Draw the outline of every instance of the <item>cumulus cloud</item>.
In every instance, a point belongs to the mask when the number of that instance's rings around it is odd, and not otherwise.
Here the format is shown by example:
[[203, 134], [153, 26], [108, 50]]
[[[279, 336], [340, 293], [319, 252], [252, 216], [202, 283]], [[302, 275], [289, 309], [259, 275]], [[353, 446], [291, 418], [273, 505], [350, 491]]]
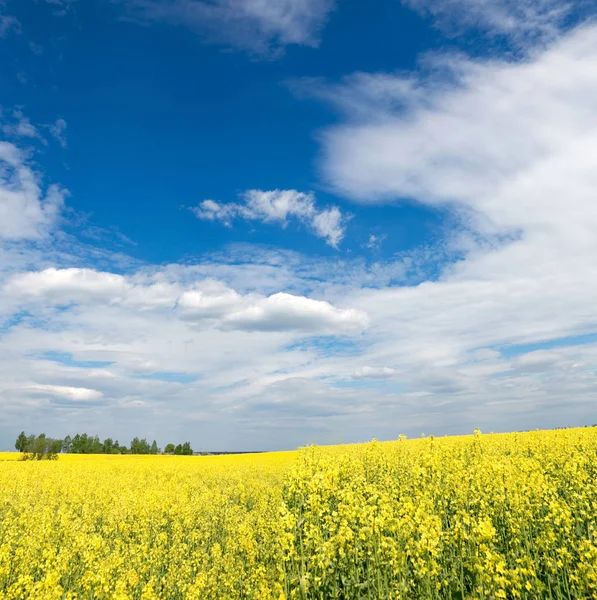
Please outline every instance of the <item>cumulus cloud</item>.
[[82, 402], [93, 401], [101, 399], [103, 396], [102, 392], [93, 389], [46, 384], [34, 384], [27, 386], [26, 390], [33, 392], [58, 397], [75, 402]]
[[127, 288], [126, 280], [123, 276], [111, 273], [96, 271], [92, 269], [69, 268], [65, 269], [57, 269], [52, 267], [40, 272], [31, 272], [15, 275], [6, 284], [4, 290], [7, 295], [17, 297], [23, 301], [39, 299], [45, 303], [52, 302], [63, 304], [78, 302], [114, 301], [122, 297]]
[[365, 312], [352, 309], [339, 309], [326, 302], [284, 293], [278, 293], [271, 296], [264, 298], [241, 310], [230, 314], [224, 319], [224, 326], [246, 330], [263, 331], [277, 331], [290, 330], [332, 333], [359, 331], [365, 329], [368, 324], [368, 318]]
[[322, 209], [317, 208], [314, 195], [310, 193], [302, 193], [295, 190], [276, 190], [270, 191], [250, 190], [242, 194], [242, 203], [218, 203], [212, 200], [205, 200], [198, 206], [191, 209], [199, 219], [211, 221], [220, 221], [229, 227], [235, 219], [255, 220], [267, 223], [276, 223], [286, 227], [290, 218], [294, 218], [308, 226], [316, 236], [325, 239], [327, 243], [336, 249], [344, 236], [346, 219], [337, 207], [333, 206]]
[[296, 331], [315, 334], [339, 334], [362, 331], [368, 324], [368, 317], [363, 311], [337, 308], [327, 302], [285, 293], [278, 293], [267, 297], [254, 293], [243, 296], [221, 282], [210, 280], [196, 282], [188, 289], [183, 289], [180, 285], [161, 282], [140, 282], [133, 277], [81, 268], [56, 269], [50, 268], [43, 271], [17, 274], [8, 279], [1, 291], [5, 305], [24, 306], [34, 303], [47, 307], [51, 305], [66, 306], [73, 304], [87, 306], [99, 304], [119, 306], [137, 310], [175, 309], [182, 319], [189, 322], [206, 323], [227, 330], [262, 331]]
[[209, 318], [219, 318], [240, 306], [242, 302], [242, 296], [222, 283], [209, 280], [206, 284], [196, 287], [196, 289], [185, 291], [180, 297], [178, 301], [178, 307], [183, 318], [189, 320], [197, 320]]
[[8, 142], [0, 142], [0, 240], [39, 239], [51, 232], [56, 225], [64, 204], [65, 191], [55, 185], [51, 185], [44, 191], [41, 185], [41, 176], [27, 164], [26, 155], [14, 145]]
[[208, 42], [224, 44], [261, 55], [275, 56], [286, 46], [291, 44], [314, 47], [318, 46], [320, 33], [334, 5], [333, 0], [217, 0], [210, 2], [202, 0], [123, 0], [126, 4], [130, 16], [140, 21], [167, 22], [184, 26], [194, 31]]

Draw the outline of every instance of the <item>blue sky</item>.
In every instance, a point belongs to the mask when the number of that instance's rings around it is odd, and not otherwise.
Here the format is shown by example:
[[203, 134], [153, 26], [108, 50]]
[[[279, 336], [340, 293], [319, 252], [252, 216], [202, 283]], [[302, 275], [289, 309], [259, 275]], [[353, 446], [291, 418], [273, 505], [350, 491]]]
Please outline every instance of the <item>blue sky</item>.
[[597, 183], [591, 158], [597, 151], [597, 35], [594, 0], [571, 4], [554, 0], [377, 0], [370, 2], [319, 0], [3, 0], [0, 9], [0, 444], [7, 448], [21, 429], [59, 435], [82, 430], [127, 441], [135, 435], [167, 441], [184, 438], [204, 450], [271, 449], [412, 435], [592, 424], [597, 421], [596, 380]]

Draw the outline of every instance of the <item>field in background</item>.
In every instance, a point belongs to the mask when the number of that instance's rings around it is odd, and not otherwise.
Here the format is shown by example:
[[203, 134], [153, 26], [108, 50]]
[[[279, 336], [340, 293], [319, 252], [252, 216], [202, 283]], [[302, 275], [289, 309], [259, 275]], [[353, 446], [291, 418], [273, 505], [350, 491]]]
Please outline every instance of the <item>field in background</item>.
[[299, 452], [214, 457], [126, 456], [61, 456], [57, 462], [0, 462], [0, 599], [34, 598], [39, 599], [236, 599], [485, 598], [597, 598], [597, 428], [443, 438], [305, 449]]
[[22, 455], [20, 453], [16, 452], [0, 452], [0, 461], [9, 461], [18, 460], [20, 459]]

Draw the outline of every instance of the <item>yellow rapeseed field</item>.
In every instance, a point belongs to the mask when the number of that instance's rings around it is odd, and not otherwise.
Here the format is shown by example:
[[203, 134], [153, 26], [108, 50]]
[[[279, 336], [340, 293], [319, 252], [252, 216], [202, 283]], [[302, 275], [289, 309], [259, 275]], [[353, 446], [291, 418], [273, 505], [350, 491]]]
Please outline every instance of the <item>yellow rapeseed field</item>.
[[310, 447], [297, 452], [222, 457], [118, 456], [61, 456], [58, 461], [20, 462], [0, 454], [0, 599], [275, 599], [511, 599], [597, 599], [597, 428], [554, 431], [423, 439], [333, 447]]

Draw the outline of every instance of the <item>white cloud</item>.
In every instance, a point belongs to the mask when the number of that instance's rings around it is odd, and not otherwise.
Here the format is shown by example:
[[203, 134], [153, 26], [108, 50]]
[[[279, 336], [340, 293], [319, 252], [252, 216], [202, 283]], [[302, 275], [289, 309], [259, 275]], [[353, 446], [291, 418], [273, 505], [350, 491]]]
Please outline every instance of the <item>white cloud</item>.
[[597, 177], [592, 158], [597, 152], [597, 26], [587, 25], [572, 32], [548, 48], [536, 51], [520, 61], [476, 61], [452, 57], [436, 60], [435, 68], [450, 69], [447, 74], [432, 70], [435, 77], [360, 75], [347, 79], [345, 85], [324, 90], [348, 115], [345, 122], [324, 132], [324, 173], [337, 190], [359, 202], [393, 203], [404, 199], [449, 209], [462, 223], [448, 242], [461, 254], [457, 262], [443, 265], [440, 278], [416, 286], [354, 291], [345, 301], [373, 316], [366, 340], [371, 344], [364, 356], [370, 364], [395, 364], [411, 388], [432, 392], [430, 399], [451, 403], [452, 414], [462, 413], [464, 405], [477, 419], [498, 418], [495, 413], [481, 414], [487, 397], [497, 395], [496, 403], [516, 402], [528, 419], [565, 421], [573, 411], [577, 422], [596, 416], [587, 403], [595, 378], [594, 353], [587, 347], [577, 350], [586, 365], [582, 375], [561, 361], [549, 365], [556, 355], [543, 353], [515, 360], [504, 359], [493, 347], [542, 342], [597, 332], [593, 298], [597, 296], [597, 211], [595, 201]]
[[242, 302], [242, 296], [235, 291], [220, 282], [209, 281], [205, 284], [197, 287], [197, 289], [186, 291], [181, 295], [178, 301], [178, 306], [184, 319], [195, 320], [210, 318], [217, 318], [221, 317], [232, 310], [238, 308]]
[[49, 268], [40, 272], [30, 272], [13, 276], [5, 286], [4, 291], [8, 296], [15, 296], [22, 301], [39, 299], [44, 303], [54, 302], [58, 304], [67, 304], [73, 302], [81, 302], [90, 303], [99, 301], [108, 302], [122, 298], [128, 287], [124, 277], [120, 275], [87, 269], [73, 268], [63, 269]]
[[11, 143], [5, 142], [0, 142], [0, 240], [38, 239], [50, 233], [56, 224], [64, 204], [65, 191], [54, 185], [49, 186], [44, 192], [40, 184], [41, 176], [28, 165], [24, 153]]
[[344, 236], [346, 218], [336, 206], [320, 209], [316, 207], [314, 194], [310, 193], [302, 193], [295, 190], [275, 190], [271, 191], [249, 190], [242, 195], [243, 203], [231, 203], [223, 204], [210, 200], [206, 200], [190, 210], [200, 219], [211, 221], [220, 221], [230, 227], [234, 219], [255, 220], [267, 223], [276, 223], [286, 227], [290, 218], [295, 218], [309, 227], [315, 235], [324, 239], [331, 246], [337, 248]]
[[[375, 122], [354, 122], [329, 131], [325, 138], [326, 152], [325, 173], [340, 191], [364, 202], [375, 202], [406, 197], [433, 204], [459, 202], [477, 210], [491, 212], [491, 218], [507, 226], [517, 226], [525, 211], [516, 209], [520, 198], [503, 198], [504, 185], [524, 186], [520, 176], [573, 152], [581, 160], [596, 122], [594, 106], [597, 85], [591, 76], [597, 63], [597, 47], [594, 27], [585, 27], [536, 57], [516, 63], [494, 61], [485, 63], [460, 59], [450, 64], [455, 84], [419, 81], [416, 86], [395, 86], [387, 76], [360, 76], [335, 94], [346, 106], [348, 98], [356, 98], [368, 105], [374, 105]], [[533, 223], [544, 213], [550, 214], [551, 204], [543, 205], [534, 194], [524, 203], [534, 207], [527, 220]], [[380, 88], [385, 88], [386, 106], [379, 108], [361, 88]], [[558, 169], [573, 167], [565, 161]]]
[[344, 237], [344, 223], [345, 219], [337, 207], [333, 207], [315, 214], [312, 218], [312, 227], [318, 236], [326, 239], [327, 243], [333, 247], [338, 247], [338, 245]]
[[0, 116], [4, 122], [0, 127], [0, 131], [2, 131], [7, 138], [25, 138], [36, 139], [45, 144], [47, 143], [36, 127], [32, 124], [27, 116], [25, 116], [21, 110], [15, 108], [9, 116], [0, 111]]
[[394, 377], [397, 373], [395, 369], [387, 367], [378, 367], [364, 366], [353, 373], [352, 376], [353, 379], [386, 379]]
[[33, 384], [26, 387], [26, 389], [37, 393], [46, 394], [63, 398], [70, 401], [79, 402], [93, 401], [101, 399], [103, 396], [102, 392], [93, 389], [46, 384]]
[[239, 311], [229, 314], [224, 321], [224, 327], [254, 331], [284, 331], [288, 330], [303, 331], [310, 331], [316, 333], [348, 333], [365, 329], [369, 321], [365, 312], [352, 309], [338, 309], [327, 302], [283, 293], [278, 293], [263, 299]]
[[63, 119], [57, 119], [54, 123], [48, 126], [48, 128], [53, 137], [58, 141], [62, 148], [67, 148], [67, 142], [66, 137], [64, 133], [67, 127], [67, 122]]
[[[17, 320], [0, 335], [0, 436], [11, 441], [15, 422], [28, 431], [44, 430], [58, 436], [78, 430], [126, 439], [138, 434], [157, 438], [186, 437], [206, 449], [232, 449], [293, 447], [307, 442], [336, 443], [421, 433], [471, 432], [475, 427], [492, 430], [579, 423], [589, 420], [596, 380], [597, 345], [559, 349], [556, 357], [507, 359], [482, 344], [537, 337], [525, 324], [531, 314], [501, 313], [488, 296], [463, 296], [467, 286], [453, 286], [450, 305], [440, 288], [428, 283], [423, 288], [359, 290], [360, 271], [343, 280], [353, 265], [346, 263], [337, 281], [331, 268], [318, 292], [328, 300], [324, 303], [282, 296], [281, 309], [271, 305], [280, 300], [254, 292], [236, 292], [221, 282], [203, 279], [203, 273], [221, 273], [242, 283], [248, 276], [253, 288], [264, 289], [290, 276], [296, 289], [308, 289], [312, 273], [323, 276], [325, 265], [295, 263], [287, 274], [289, 260], [255, 262], [227, 266], [224, 262], [138, 271], [121, 279], [87, 274], [83, 292], [74, 288], [72, 275], [54, 288], [47, 283], [48, 275], [20, 286], [20, 294], [41, 287], [41, 296], [19, 297], [15, 308], [32, 316]], [[98, 390], [103, 394], [101, 402], [47, 403], [48, 394], [26, 390], [27, 385], [46, 385]], [[370, 313], [369, 325], [361, 334], [343, 308], [334, 306], [333, 297]], [[44, 357], [51, 352], [72, 356], [74, 361], [104, 361], [112, 363], [102, 367], [69, 366]], [[156, 380], [152, 375], [167, 372], [193, 374], [195, 381], [183, 384]], [[305, 343], [305, 336], [331, 333], [360, 334], [334, 341], [317, 338]], [[78, 305], [48, 313], [51, 303], [75, 297]], [[0, 304], [3, 308], [18, 298], [1, 291]], [[240, 312], [245, 322], [228, 323], [226, 319]], [[169, 299], [152, 308], [146, 297]], [[182, 313], [181, 298], [186, 297], [187, 316]], [[538, 313], [535, 323], [545, 318]]]
[[185, 26], [194, 31], [209, 42], [230, 45], [252, 53], [271, 56], [280, 52], [285, 46], [293, 44], [314, 47], [318, 45], [320, 32], [334, 6], [333, 0], [215, 0], [211, 2], [200, 0], [125, 0], [130, 15], [137, 20], [167, 22]]
[[[31, 123], [30, 119], [18, 108], [7, 113], [0, 108], [0, 130], [9, 139], [18, 141], [21, 138], [27, 138], [31, 140], [37, 140], [45, 146], [49, 144], [37, 127]], [[65, 132], [68, 125], [64, 119], [58, 118], [54, 123], [39, 125], [43, 130], [48, 131], [53, 138], [64, 148], [68, 147]]]
[[10, 31], [20, 34], [22, 30], [21, 24], [17, 18], [13, 16], [7, 15], [0, 15], [0, 38], [4, 38]]
[[53, 15], [56, 16], [62, 17], [66, 15], [76, 0], [44, 0], [48, 4], [53, 5], [56, 7], [53, 12]]
[[529, 41], [540, 39], [551, 39], [557, 36], [573, 9], [580, 10], [585, 4], [590, 4], [592, 0], [571, 3], [560, 0], [403, 0], [406, 5], [424, 14], [430, 15], [436, 19], [441, 27], [455, 34], [464, 27], [472, 27], [485, 30], [492, 34], [508, 36], [518, 42]]
[[1, 291], [5, 307], [38, 304], [46, 309], [51, 306], [66, 306], [72, 304], [90, 306], [99, 304], [120, 306], [135, 310], [177, 309], [181, 318], [189, 322], [203, 323], [227, 330], [262, 331], [298, 331], [314, 334], [341, 334], [361, 331], [368, 325], [368, 317], [363, 311], [336, 308], [327, 302], [280, 292], [267, 297], [255, 293], [242, 296], [219, 281], [208, 280], [195, 282], [190, 289], [184, 290], [180, 285], [161, 282], [144, 282], [135, 278], [90, 269], [72, 268], [63, 269], [49, 268], [43, 271], [17, 274], [8, 279]]
[[[345, 110], [346, 121], [324, 133], [326, 175], [336, 188], [359, 202], [393, 202], [402, 199], [450, 209], [462, 225], [444, 245], [457, 249], [458, 262], [441, 264], [447, 253], [419, 249], [394, 261], [366, 266], [361, 258], [326, 260], [244, 245], [203, 258], [193, 265], [143, 266], [126, 262], [126, 275], [89, 268], [90, 256], [75, 245], [67, 252], [0, 248], [0, 309], [6, 317], [0, 336], [0, 439], [11, 441], [21, 428], [61, 435], [78, 430], [102, 435], [189, 439], [206, 449], [288, 448], [310, 442], [327, 443], [421, 434], [518, 429], [596, 423], [597, 343], [581, 343], [574, 337], [550, 350], [551, 340], [596, 332], [597, 262], [596, 176], [592, 158], [597, 155], [597, 28], [588, 25], [548, 48], [517, 62], [468, 60], [449, 56], [435, 62], [435, 75], [450, 66], [445, 78], [362, 74], [324, 92]], [[311, 215], [308, 203], [258, 196], [251, 209], [263, 221], [279, 223]], [[102, 394], [100, 402], [47, 402], [48, 389], [32, 390], [27, 385], [94, 390]], [[208, 204], [202, 207], [217, 220], [243, 218], [250, 202], [231, 205]], [[0, 145], [5, 175], [24, 161], [16, 146]], [[407, 274], [419, 264], [435, 266], [433, 280], [414, 285]], [[159, 380], [164, 373], [186, 373], [190, 383]], [[85, 368], [80, 361], [101, 361], [110, 364]], [[112, 266], [112, 255], [104, 254], [103, 262]]]
[[380, 235], [370, 234], [368, 242], [363, 246], [370, 249], [375, 250], [379, 249], [384, 240], [387, 238], [387, 235]]

